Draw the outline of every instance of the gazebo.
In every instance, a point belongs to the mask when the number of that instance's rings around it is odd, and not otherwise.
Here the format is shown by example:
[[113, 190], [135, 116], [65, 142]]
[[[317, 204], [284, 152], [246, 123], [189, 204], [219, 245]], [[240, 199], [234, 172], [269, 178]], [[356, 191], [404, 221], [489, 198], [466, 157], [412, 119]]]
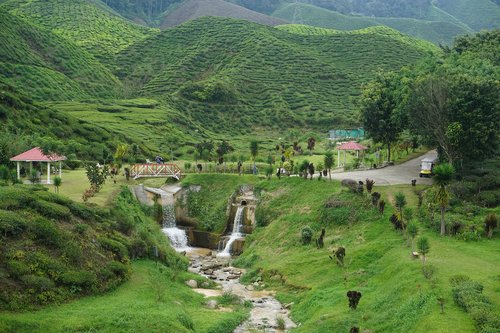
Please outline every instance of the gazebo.
[[363, 151], [367, 149], [368, 148], [356, 142], [352, 141], [341, 144], [338, 148], [337, 146], [338, 154], [338, 167], [340, 167], [340, 151], [343, 150], [344, 152], [344, 166], [346, 162], [346, 151], [356, 151], [357, 154], [357, 158], [359, 158], [359, 151]]
[[21, 179], [20, 170], [20, 163], [25, 162], [30, 164], [30, 173], [32, 169], [32, 163], [35, 162], [47, 163], [47, 184], [51, 184], [51, 179], [50, 164], [53, 163], [59, 162], [59, 178], [62, 174], [62, 161], [66, 160], [66, 157], [55, 154], [46, 155], [39, 147], [35, 147], [10, 159], [10, 161], [17, 162], [17, 175], [18, 179]]

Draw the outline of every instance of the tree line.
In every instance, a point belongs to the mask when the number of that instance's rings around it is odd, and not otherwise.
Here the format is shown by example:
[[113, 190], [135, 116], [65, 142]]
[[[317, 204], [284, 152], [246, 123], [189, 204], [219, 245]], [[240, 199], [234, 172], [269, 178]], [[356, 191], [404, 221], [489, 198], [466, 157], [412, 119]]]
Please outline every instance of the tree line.
[[410, 133], [423, 143], [432, 146], [437, 146], [440, 158], [460, 169], [463, 161], [479, 161], [496, 156], [498, 149], [498, 130], [500, 123], [499, 107], [500, 103], [500, 73], [498, 64], [500, 63], [500, 29], [458, 38], [451, 48], [444, 48], [441, 56], [428, 58], [411, 67], [406, 67], [398, 72], [380, 73], [374, 81], [365, 86], [361, 100], [361, 118], [368, 135], [376, 142], [383, 143], [390, 150], [391, 145], [404, 133]]

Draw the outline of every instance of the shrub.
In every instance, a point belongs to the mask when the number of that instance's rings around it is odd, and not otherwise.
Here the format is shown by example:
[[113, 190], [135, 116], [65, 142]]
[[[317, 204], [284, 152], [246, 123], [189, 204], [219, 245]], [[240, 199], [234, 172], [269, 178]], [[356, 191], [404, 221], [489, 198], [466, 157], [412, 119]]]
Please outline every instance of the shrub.
[[3, 180], [7, 182], [10, 178], [10, 171], [8, 167], [4, 165], [0, 165], [0, 180]]
[[50, 218], [68, 220], [71, 216], [70, 209], [64, 206], [60, 205], [56, 203], [50, 202], [43, 200], [37, 200], [34, 206], [37, 211], [41, 214]]
[[104, 249], [111, 251], [117, 255], [120, 260], [122, 260], [127, 257], [128, 253], [127, 249], [124, 244], [121, 243], [115, 240], [105, 237], [101, 237], [100, 239], [99, 237], [99, 242]]
[[304, 245], [310, 244], [313, 236], [313, 231], [309, 226], [305, 226], [301, 231], [301, 240]]
[[65, 285], [70, 286], [76, 286], [87, 290], [95, 286], [97, 282], [97, 278], [95, 273], [91, 271], [85, 271], [81, 270], [79, 271], [68, 271], [64, 273], [60, 276], [60, 282]]
[[128, 277], [129, 273], [130, 273], [129, 268], [128, 266], [122, 263], [115, 261], [111, 261], [106, 265], [106, 269], [107, 269], [117, 276], [124, 278]]
[[277, 214], [270, 207], [262, 205], [258, 205], [256, 210], [255, 213], [256, 225], [259, 227], [264, 227], [268, 225], [275, 219]]
[[65, 160], [65, 164], [70, 170], [74, 170], [81, 167], [83, 165], [82, 161], [76, 160], [67, 160], [66, 162]]
[[493, 234], [494, 230], [497, 226], [498, 223], [497, 218], [495, 213], [490, 213], [492, 214], [487, 215], [484, 221], [485, 226], [485, 230], [489, 239], [490, 238], [494, 235]]
[[54, 282], [46, 277], [33, 275], [25, 275], [20, 278], [20, 279], [24, 284], [27, 289], [32, 289], [33, 291], [38, 293], [41, 292], [53, 289], [55, 286]]
[[42, 244], [51, 245], [58, 245], [63, 243], [63, 235], [55, 225], [54, 222], [48, 220], [43, 218], [38, 218], [37, 220], [30, 224], [30, 228], [36, 237]]
[[14, 236], [22, 233], [26, 229], [26, 225], [25, 218], [23, 218], [19, 215], [17, 213], [0, 209], [0, 235], [7, 236]]

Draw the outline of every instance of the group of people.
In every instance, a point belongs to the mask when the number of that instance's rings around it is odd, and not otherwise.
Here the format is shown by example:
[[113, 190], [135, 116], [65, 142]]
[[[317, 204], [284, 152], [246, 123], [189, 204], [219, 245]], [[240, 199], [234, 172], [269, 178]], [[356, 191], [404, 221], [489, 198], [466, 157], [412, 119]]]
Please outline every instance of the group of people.
[[159, 164], [164, 164], [164, 160], [161, 156], [157, 155], [155, 158], [156, 163]]

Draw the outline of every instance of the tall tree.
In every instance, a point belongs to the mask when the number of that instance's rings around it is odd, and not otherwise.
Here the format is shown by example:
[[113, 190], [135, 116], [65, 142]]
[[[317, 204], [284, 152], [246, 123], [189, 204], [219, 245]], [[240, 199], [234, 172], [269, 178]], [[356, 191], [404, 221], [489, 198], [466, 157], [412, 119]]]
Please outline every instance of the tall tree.
[[453, 166], [447, 163], [444, 163], [434, 168], [434, 175], [433, 180], [434, 184], [437, 188], [435, 194], [434, 201], [440, 206], [441, 216], [441, 223], [440, 234], [443, 236], [446, 232], [445, 223], [445, 219], [444, 219], [446, 207], [449, 201], [449, 192], [447, 188], [451, 181], [452, 181], [455, 170], [454, 170]]
[[402, 131], [405, 120], [405, 115], [402, 111], [401, 94], [400, 96], [401, 87], [397, 75], [391, 73], [378, 76], [376, 80], [370, 83], [364, 88], [361, 100], [361, 119], [368, 136], [376, 142], [380, 142], [387, 146], [388, 156], [388, 162], [391, 162], [391, 144], [396, 141], [399, 135]]

